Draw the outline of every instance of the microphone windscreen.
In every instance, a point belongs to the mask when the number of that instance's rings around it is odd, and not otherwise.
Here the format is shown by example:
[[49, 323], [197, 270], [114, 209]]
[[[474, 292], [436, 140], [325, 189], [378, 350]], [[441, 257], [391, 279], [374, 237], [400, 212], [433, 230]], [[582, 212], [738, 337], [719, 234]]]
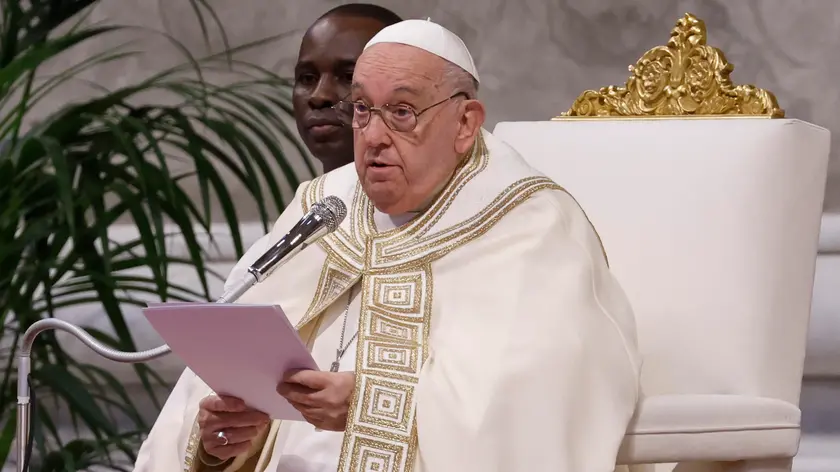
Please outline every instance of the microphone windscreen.
[[316, 204], [322, 210], [321, 214], [330, 232], [335, 231], [343, 221], [347, 214], [347, 210], [346, 206], [342, 200], [335, 196], [328, 196]]

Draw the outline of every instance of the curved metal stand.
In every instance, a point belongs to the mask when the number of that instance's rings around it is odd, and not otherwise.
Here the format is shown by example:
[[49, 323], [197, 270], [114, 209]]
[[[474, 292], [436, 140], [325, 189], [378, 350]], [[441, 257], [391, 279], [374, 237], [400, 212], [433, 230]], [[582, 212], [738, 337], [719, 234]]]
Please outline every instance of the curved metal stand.
[[30, 372], [30, 358], [31, 348], [35, 339], [39, 333], [49, 330], [58, 330], [70, 333], [102, 357], [121, 363], [139, 363], [149, 361], [163, 356], [171, 352], [169, 346], [163, 345], [149, 350], [138, 352], [127, 352], [115, 350], [102, 344], [81, 328], [65, 321], [52, 318], [37, 321], [28, 328], [21, 339], [18, 356], [17, 381], [18, 402], [17, 407], [17, 426], [16, 430], [17, 446], [17, 472], [26, 472], [26, 465], [24, 461], [26, 454], [30, 424], [30, 393], [28, 379]]
[[[50, 330], [57, 330], [66, 332], [74, 336], [96, 353], [105, 358], [120, 363], [143, 363], [166, 355], [171, 352], [169, 346], [165, 344], [152, 349], [138, 352], [126, 352], [113, 349], [101, 343], [83, 329], [66, 321], [50, 318], [35, 322], [27, 329], [21, 339], [17, 359], [17, 396], [18, 394], [16, 435], [17, 447], [17, 472], [26, 472], [28, 466], [25, 462], [31, 420], [30, 415], [30, 390], [28, 380], [31, 369], [31, 350], [36, 337], [42, 332]], [[257, 282], [257, 276], [250, 270], [241, 280], [232, 284], [230, 288], [215, 303], [227, 303], [234, 302], [252, 286]]]

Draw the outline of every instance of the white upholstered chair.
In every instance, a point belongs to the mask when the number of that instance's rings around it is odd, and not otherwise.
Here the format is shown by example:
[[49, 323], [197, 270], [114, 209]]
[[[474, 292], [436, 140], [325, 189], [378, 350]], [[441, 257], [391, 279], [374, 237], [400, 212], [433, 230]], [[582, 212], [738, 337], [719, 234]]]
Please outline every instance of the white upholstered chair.
[[[677, 25], [668, 46], [645, 53], [625, 87], [585, 92], [566, 115], [547, 122], [499, 122], [493, 133], [517, 149], [533, 165], [570, 191], [587, 213], [602, 238], [610, 264], [634, 307], [643, 359], [642, 380], [643, 396], [619, 454], [619, 464], [688, 463], [705, 463], [700, 470], [788, 472], [800, 438], [799, 400], [829, 148], [829, 131], [801, 121], [785, 119], [772, 94], [750, 86], [735, 87], [727, 80], [730, 67], [719, 51], [706, 47], [703, 22], [688, 14]], [[698, 59], [669, 67], [659, 59], [678, 52]], [[693, 100], [680, 95], [679, 88], [697, 93]], [[665, 84], [674, 92], [669, 99]]]

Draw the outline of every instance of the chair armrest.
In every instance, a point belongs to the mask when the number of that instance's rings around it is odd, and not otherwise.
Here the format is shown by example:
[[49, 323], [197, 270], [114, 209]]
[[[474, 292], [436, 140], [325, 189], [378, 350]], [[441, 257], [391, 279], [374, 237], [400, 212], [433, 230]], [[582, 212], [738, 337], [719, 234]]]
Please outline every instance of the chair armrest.
[[797, 406], [777, 399], [732, 395], [662, 395], [646, 398], [641, 402], [620, 448], [617, 463], [621, 465], [682, 462], [689, 461], [729, 461], [794, 457], [797, 452], [799, 443], [801, 412]]

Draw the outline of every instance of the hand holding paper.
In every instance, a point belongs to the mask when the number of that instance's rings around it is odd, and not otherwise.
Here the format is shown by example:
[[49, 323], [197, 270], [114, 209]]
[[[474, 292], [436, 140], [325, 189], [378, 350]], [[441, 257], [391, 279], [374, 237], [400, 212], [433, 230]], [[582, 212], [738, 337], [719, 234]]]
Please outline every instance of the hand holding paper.
[[308, 370], [288, 373], [276, 391], [285, 398], [300, 412], [307, 421], [318, 429], [334, 431], [344, 431], [346, 424], [349, 405], [355, 385], [355, 376], [353, 372], [324, 372]]
[[[200, 402], [198, 420], [201, 442], [205, 452], [218, 459], [224, 461], [248, 451], [252, 444], [253, 440], [263, 432], [270, 422], [270, 418], [264, 413], [248, 408], [243, 400], [231, 397], [213, 395], [205, 398]], [[219, 437], [218, 432], [224, 432], [224, 437]]]

